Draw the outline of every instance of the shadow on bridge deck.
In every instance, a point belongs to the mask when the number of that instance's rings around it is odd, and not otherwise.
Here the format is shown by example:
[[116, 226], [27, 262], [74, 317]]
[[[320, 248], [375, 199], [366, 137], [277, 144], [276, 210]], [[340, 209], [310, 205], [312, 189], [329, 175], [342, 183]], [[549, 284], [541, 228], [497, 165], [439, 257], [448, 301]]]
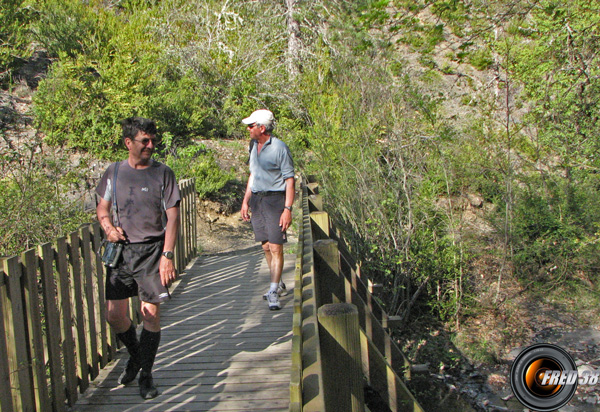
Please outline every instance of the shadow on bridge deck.
[[170, 301], [162, 305], [162, 331], [161, 344], [154, 367], [153, 376], [160, 393], [156, 399], [146, 401], [140, 398], [137, 382], [126, 387], [117, 385], [116, 381], [125, 364], [126, 356], [123, 349], [117, 359], [105, 368], [72, 410], [77, 412], [176, 411], [287, 411], [289, 407], [289, 382], [291, 362], [291, 332], [293, 305], [293, 284], [295, 255], [286, 255], [283, 278], [288, 286], [289, 294], [281, 298], [282, 310], [270, 312], [262, 296], [268, 287], [268, 271], [262, 249], [257, 247], [231, 253], [199, 257], [175, 287]]

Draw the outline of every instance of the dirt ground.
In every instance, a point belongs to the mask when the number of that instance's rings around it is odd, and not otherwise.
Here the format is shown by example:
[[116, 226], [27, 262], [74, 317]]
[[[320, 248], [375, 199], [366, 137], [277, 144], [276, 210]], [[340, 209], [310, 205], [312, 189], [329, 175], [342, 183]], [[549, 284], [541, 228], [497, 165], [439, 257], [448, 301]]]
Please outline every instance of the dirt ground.
[[199, 210], [197, 223], [198, 227], [198, 243], [202, 254], [214, 254], [245, 249], [254, 246], [258, 247], [258, 243], [254, 241], [251, 225], [249, 222], [244, 222], [241, 218], [239, 210], [231, 214], [226, 214], [220, 210], [219, 204], [208, 200], [201, 200], [198, 209]]

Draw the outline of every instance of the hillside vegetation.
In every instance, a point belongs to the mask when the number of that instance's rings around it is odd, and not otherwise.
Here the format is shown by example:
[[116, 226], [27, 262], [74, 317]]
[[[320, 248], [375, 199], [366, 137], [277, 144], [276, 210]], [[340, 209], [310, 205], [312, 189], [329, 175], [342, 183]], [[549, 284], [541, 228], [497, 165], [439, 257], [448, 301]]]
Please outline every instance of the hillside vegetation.
[[[119, 120], [135, 114], [156, 119], [164, 139], [162, 157], [178, 171], [179, 178], [197, 176], [201, 196], [218, 193], [235, 174], [218, 168], [210, 151], [195, 142], [200, 139], [247, 139], [239, 120], [260, 107], [272, 110], [278, 120], [277, 134], [291, 146], [299, 170], [320, 180], [329, 208], [369, 273], [385, 286], [382, 298], [390, 314], [401, 315], [407, 324], [426, 314], [445, 322], [457, 345], [473, 359], [494, 360], [502, 350], [519, 345], [528, 328], [511, 317], [518, 310], [512, 299], [524, 292], [541, 303], [560, 302], [582, 322], [594, 322], [598, 299], [600, 196], [599, 156], [600, 62], [600, 5], [598, 1], [520, 0], [483, 1], [323, 0], [238, 1], [130, 0], [2, 0], [0, 18], [2, 87], [7, 91], [30, 89], [34, 110], [26, 115], [37, 132], [26, 145], [13, 138], [20, 127], [10, 103], [1, 113], [0, 254], [10, 254], [71, 228], [81, 220], [81, 206], [66, 195], [85, 185], [91, 162], [125, 156], [119, 142]], [[498, 336], [463, 337], [461, 331], [475, 315], [486, 312], [512, 325]], [[22, 68], [44, 55], [52, 62], [43, 78], [27, 83]], [[78, 152], [83, 159], [75, 166], [64, 157]]]

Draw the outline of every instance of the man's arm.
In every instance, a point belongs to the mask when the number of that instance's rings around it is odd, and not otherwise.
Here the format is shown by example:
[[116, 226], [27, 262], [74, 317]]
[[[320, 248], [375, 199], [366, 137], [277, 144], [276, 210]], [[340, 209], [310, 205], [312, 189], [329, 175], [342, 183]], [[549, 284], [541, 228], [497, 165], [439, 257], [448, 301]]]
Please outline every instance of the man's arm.
[[249, 209], [249, 202], [252, 195], [251, 186], [252, 181], [253, 177], [251, 173], [248, 181], [247, 186], [242, 204], [241, 211], [241, 216], [244, 221], [248, 221], [250, 220]]
[[[163, 251], [172, 251], [174, 250], [179, 228], [179, 205], [166, 210], [167, 221]], [[175, 280], [176, 276], [175, 268], [173, 259], [169, 259], [162, 255], [159, 268], [162, 285], [168, 287]]]
[[97, 217], [100, 224], [105, 233], [107, 241], [113, 242], [126, 241], [123, 230], [119, 227], [115, 227], [112, 222], [111, 213], [111, 202], [101, 198], [97, 206]]
[[[293, 205], [295, 194], [295, 177], [291, 177], [285, 180], [286, 184], [285, 205], [286, 207], [290, 207]], [[292, 220], [291, 210], [285, 208], [280, 218], [279, 226], [281, 227], [282, 232], [285, 232], [291, 224]]]

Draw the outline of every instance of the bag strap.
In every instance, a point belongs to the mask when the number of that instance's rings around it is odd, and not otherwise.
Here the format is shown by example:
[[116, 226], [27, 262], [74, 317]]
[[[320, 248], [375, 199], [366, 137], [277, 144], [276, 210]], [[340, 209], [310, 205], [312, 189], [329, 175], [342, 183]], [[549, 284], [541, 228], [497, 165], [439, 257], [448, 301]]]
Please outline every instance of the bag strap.
[[118, 171], [120, 163], [121, 162], [116, 162], [115, 165], [113, 179], [113, 186], [112, 184], [113, 189], [112, 202], [113, 218], [113, 222], [115, 222], [117, 226], [121, 227], [118, 213], [117, 194], [116, 190]]

